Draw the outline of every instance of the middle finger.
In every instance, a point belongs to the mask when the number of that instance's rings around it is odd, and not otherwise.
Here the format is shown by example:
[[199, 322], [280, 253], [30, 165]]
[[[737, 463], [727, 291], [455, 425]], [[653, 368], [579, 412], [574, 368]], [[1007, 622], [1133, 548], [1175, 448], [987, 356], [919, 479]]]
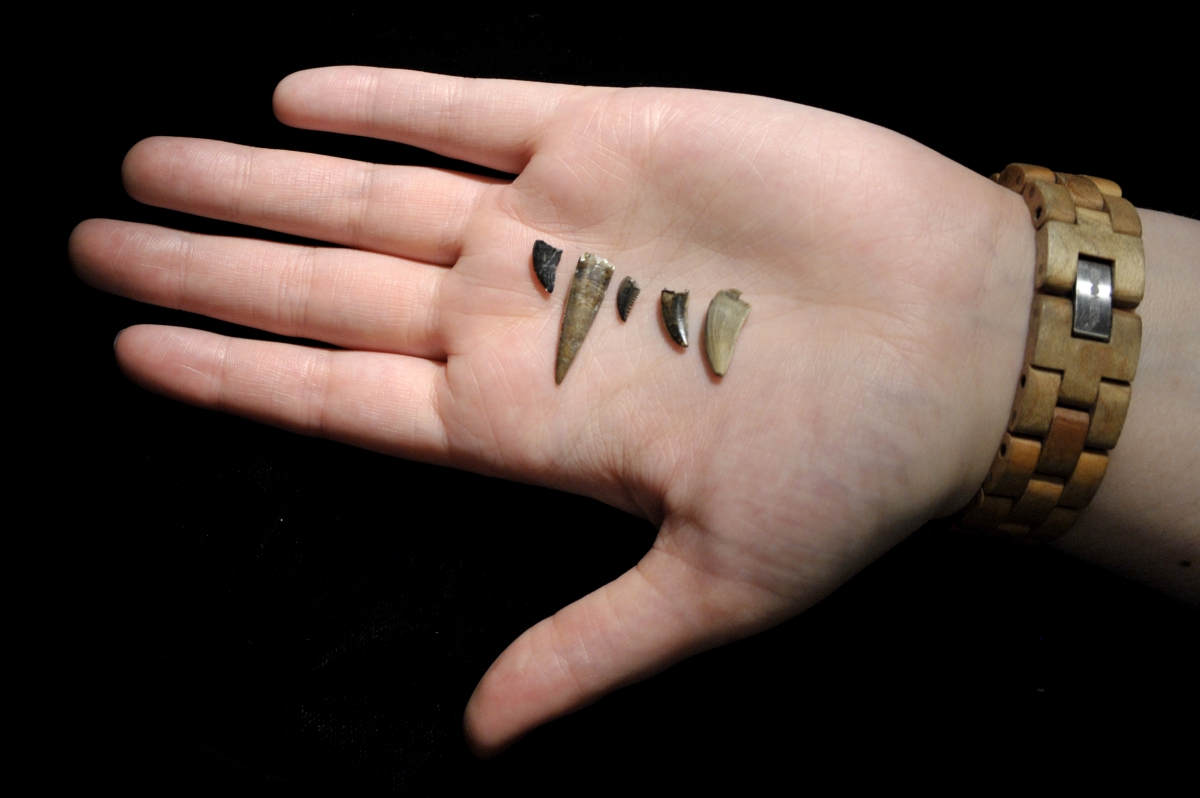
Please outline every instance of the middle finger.
[[442, 281], [453, 272], [440, 267], [351, 249], [297, 246], [246, 239], [206, 236], [142, 224], [96, 219], [81, 223], [72, 235], [69, 247], [72, 263], [81, 277], [93, 286], [137, 300], [193, 312], [285, 335], [314, 339], [343, 347], [388, 352], [444, 360], [446, 356], [437, 321], [437, 299]]

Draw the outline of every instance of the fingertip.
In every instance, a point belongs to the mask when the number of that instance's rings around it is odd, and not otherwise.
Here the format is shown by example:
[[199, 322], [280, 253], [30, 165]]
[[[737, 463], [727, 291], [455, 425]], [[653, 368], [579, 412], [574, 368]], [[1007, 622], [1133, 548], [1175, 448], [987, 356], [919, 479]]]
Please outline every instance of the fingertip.
[[88, 219], [77, 224], [70, 233], [68, 240], [68, 260], [75, 274], [86, 281], [83, 269], [87, 251], [87, 242], [96, 220]]
[[163, 151], [170, 137], [154, 136], [139, 141], [127, 152], [122, 162], [121, 171], [122, 183], [127, 193], [136, 200], [143, 201], [144, 188], [147, 184], [152, 162], [157, 154]]
[[469, 749], [479, 758], [490, 758], [508, 749], [538, 727], [590, 704], [609, 690], [589, 691], [584, 686], [588, 676], [570, 673], [570, 655], [580, 653], [580, 647], [561, 639], [555, 619], [562, 615], [562, 611], [555, 616], [542, 620], [514, 640], [491, 665], [474, 690], [464, 713], [464, 731]]
[[272, 105], [273, 113], [279, 121], [285, 124], [290, 124], [290, 117], [295, 106], [299, 104], [303, 83], [307, 74], [313, 70], [304, 70], [286, 75], [276, 86], [272, 98]]
[[[151, 325], [132, 325], [119, 330], [113, 338], [113, 352], [117, 367], [125, 377], [141, 387], [149, 387], [139, 374], [135, 364], [136, 357], [134, 353], [139, 335], [135, 328], [144, 328]], [[144, 338], [145, 330], [141, 329], [141, 333]]]
[[[528, 702], [514, 701], [520, 691], [521, 683], [510, 684], [508, 690], [504, 689], [503, 673], [509, 657], [507, 650], [488, 670], [480, 680], [467, 703], [463, 720], [463, 731], [469, 750], [479, 759], [489, 759], [506, 750], [526, 735], [536, 724], [530, 725], [521, 718], [514, 717], [513, 710], [522, 708]], [[524, 636], [515, 641], [514, 646], [522, 643]]]
[[81, 222], [72, 230], [68, 240], [68, 260], [76, 276], [88, 285], [103, 290], [112, 290], [103, 277], [105, 254], [111, 246], [111, 241], [119, 225], [112, 220], [104, 219], [89, 219]]
[[127, 378], [139, 385], [162, 393], [163, 391], [154, 387], [154, 382], [150, 377], [148, 365], [152, 353], [169, 343], [174, 335], [181, 332], [180, 328], [151, 324], [134, 324], [119, 330], [112, 341], [117, 365]]
[[321, 115], [318, 107], [322, 97], [321, 87], [336, 78], [339, 73], [347, 71], [348, 67], [322, 67], [297, 71], [286, 76], [276, 86], [272, 99], [273, 112], [279, 121], [290, 126], [305, 126]]
[[114, 351], [118, 352], [118, 360], [124, 355], [128, 355], [132, 347], [136, 347], [140, 343], [144, 344], [148, 336], [159, 338], [173, 329], [159, 325], [147, 324], [136, 324], [125, 327], [118, 331], [113, 340]]
[[463, 719], [463, 731], [466, 744], [473, 755], [480, 759], [489, 759], [504, 750], [507, 746], [498, 746], [495, 741], [487, 734], [481, 722], [481, 705], [480, 692], [481, 682], [472, 694], [467, 703]]
[[203, 406], [211, 406], [214, 397], [211, 378], [212, 362], [223, 349], [224, 340], [221, 336], [196, 330], [156, 324], [135, 324], [121, 330], [114, 340], [114, 350], [117, 366], [128, 379], [140, 387], [170, 398]]

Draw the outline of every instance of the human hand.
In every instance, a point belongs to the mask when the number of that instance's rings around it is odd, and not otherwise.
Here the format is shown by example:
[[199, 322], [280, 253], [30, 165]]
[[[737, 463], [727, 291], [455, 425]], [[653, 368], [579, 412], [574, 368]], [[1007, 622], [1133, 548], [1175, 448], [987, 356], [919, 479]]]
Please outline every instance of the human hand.
[[[467, 708], [467, 735], [482, 754], [497, 750], [534, 726], [692, 653], [770, 626], [812, 605], [929, 518], [955, 510], [978, 487], [1006, 420], [1023, 349], [1033, 234], [1022, 200], [918, 144], [886, 130], [821, 111], [760, 98], [656, 89], [618, 90], [456, 79], [407, 72], [338, 68], [294, 74], [276, 90], [276, 112], [288, 124], [397, 140], [518, 175], [512, 183], [410, 167], [374, 167], [310, 155], [263, 151], [213, 142], [158, 138], [138, 145], [125, 161], [126, 186], [143, 202], [344, 244], [347, 249], [319, 249], [197, 236], [141, 225], [91, 220], [72, 236], [72, 258], [83, 279], [108, 291], [342, 347], [334, 351], [231, 339], [178, 328], [132, 327], [117, 340], [118, 360], [133, 380], [177, 398], [387, 452], [584, 493], [659, 523], [656, 545], [635, 569], [524, 633], [488, 671]], [[583, 250], [598, 254], [641, 282], [645, 295], [625, 325], [607, 301], [563, 385], [554, 385], [554, 356], [570, 268]], [[663, 287], [692, 290], [694, 335], [716, 290], [739, 287], [753, 308], [728, 377], [713, 378], [698, 351], [673, 348], [658, 317], [656, 293]], [[548, 298], [533, 279], [528, 258], [537, 237], [566, 249], [559, 290]]]

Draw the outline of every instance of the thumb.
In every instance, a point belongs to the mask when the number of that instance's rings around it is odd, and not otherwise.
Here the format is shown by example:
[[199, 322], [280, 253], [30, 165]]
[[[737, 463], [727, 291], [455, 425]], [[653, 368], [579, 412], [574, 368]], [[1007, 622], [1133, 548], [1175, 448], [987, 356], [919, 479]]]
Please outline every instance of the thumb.
[[502, 653], [485, 674], [467, 704], [464, 723], [468, 744], [477, 755], [487, 757], [499, 752], [541, 724], [586, 706], [609, 692], [645, 678], [692, 654], [748, 635], [781, 621], [788, 613], [780, 596], [735, 578], [715, 575], [662, 548], [662, 533], [654, 547], [632, 570], [527, 630]]

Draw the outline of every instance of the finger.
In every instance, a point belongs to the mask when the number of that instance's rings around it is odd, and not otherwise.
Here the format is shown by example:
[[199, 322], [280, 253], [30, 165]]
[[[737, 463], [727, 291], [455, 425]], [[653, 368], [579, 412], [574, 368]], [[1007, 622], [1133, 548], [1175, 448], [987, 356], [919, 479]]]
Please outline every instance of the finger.
[[114, 342], [118, 363], [130, 379], [151, 390], [191, 404], [235, 414], [305, 434], [321, 436], [412, 459], [441, 464], [448, 463], [447, 435], [438, 411], [438, 394], [444, 378], [444, 365], [423, 359], [367, 352], [332, 351], [271, 342], [243, 340], [185, 328], [142, 325], [125, 329]]
[[100, 289], [141, 301], [197, 313], [281, 334], [316, 339], [347, 348], [366, 349], [440, 359], [446, 356], [437, 328], [436, 298], [447, 269], [348, 249], [294, 246], [244, 239], [197, 235], [154, 226], [105, 220], [90, 220], [80, 224], [73, 233], [68, 247], [74, 268], [86, 282]]
[[469, 745], [481, 757], [497, 753], [537, 726], [588, 705], [610, 691], [650, 676], [683, 658], [765, 627], [777, 599], [745, 584], [706, 573], [655, 546], [634, 569], [527, 630], [507, 648], [485, 674], [468, 703], [464, 725]]
[[519, 173], [534, 152], [539, 135], [571, 96], [588, 96], [612, 90], [518, 81], [470, 79], [403, 70], [392, 70], [362, 67], [332, 67], [302, 71], [288, 76], [277, 87], [274, 100], [276, 116], [286, 124], [306, 128], [361, 135], [402, 142], [509, 173]]
[[158, 137], [144, 140], [133, 147], [123, 162], [123, 178], [129, 194], [141, 202], [199, 215], [449, 266], [458, 258], [466, 225], [485, 192], [503, 181], [425, 168], [378, 165], [304, 153], [263, 149], [201, 139]]

